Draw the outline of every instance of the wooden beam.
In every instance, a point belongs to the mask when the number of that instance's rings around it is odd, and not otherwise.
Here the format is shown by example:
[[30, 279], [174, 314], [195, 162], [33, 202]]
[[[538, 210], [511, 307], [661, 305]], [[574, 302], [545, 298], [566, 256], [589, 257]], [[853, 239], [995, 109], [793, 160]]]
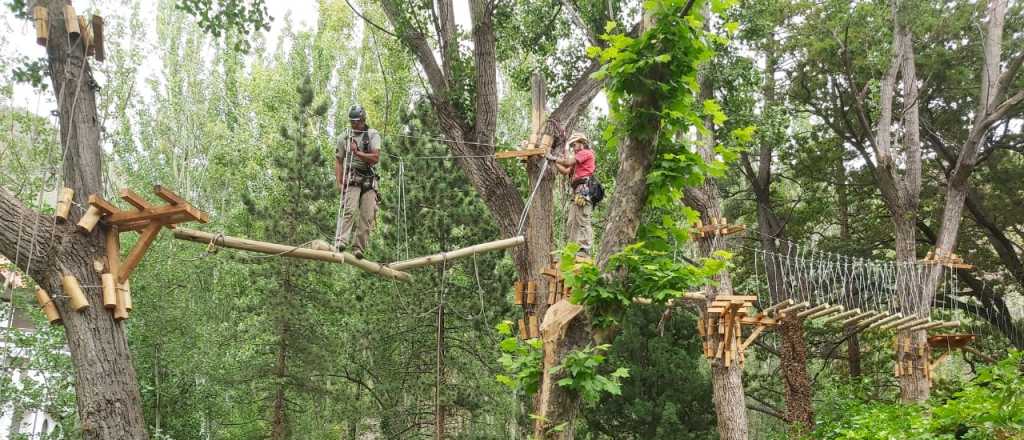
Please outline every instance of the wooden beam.
[[862, 313], [859, 308], [855, 308], [824, 319], [820, 322], [823, 324], [827, 324], [833, 322], [852, 316]]
[[449, 260], [464, 257], [483, 252], [501, 250], [521, 245], [525, 242], [525, 237], [521, 236], [479, 244], [455, 250], [398, 262], [390, 263], [387, 266], [398, 271], [401, 271], [440, 263]]
[[794, 311], [796, 311], [810, 306], [810, 303], [805, 301], [785, 308], [779, 311], [779, 315], [784, 315]]
[[134, 268], [140, 263], [143, 256], [157, 236], [162, 226], [158, 224], [152, 224], [146, 227], [122, 264], [118, 273], [117, 278], [118, 283], [124, 283], [129, 277]]
[[803, 318], [821, 311], [826, 309], [830, 307], [830, 304], [824, 303], [808, 309], [798, 312], [796, 316], [799, 318]]
[[96, 194], [90, 194], [88, 198], [88, 204], [96, 207], [102, 211], [105, 215], [111, 215], [122, 211], [116, 207], [106, 200], [100, 196]]
[[171, 205], [149, 208], [139, 212], [119, 212], [109, 216], [107, 219], [107, 223], [121, 226], [125, 226], [133, 223], [150, 220], [166, 223], [172, 218], [177, 219], [183, 216], [190, 220], [206, 223], [209, 218], [189, 204], [184, 205]]
[[497, 159], [522, 158], [547, 154], [546, 150], [539, 148], [528, 148], [530, 149], [518, 150], [512, 150], [496, 152], [495, 157]]
[[133, 206], [138, 210], [143, 211], [153, 206], [147, 201], [132, 190], [127, 188], [124, 188], [119, 191], [119, 197]]
[[768, 327], [763, 325], [758, 325], [754, 330], [744, 341], [739, 348], [740, 348], [740, 351], [744, 351], [749, 345], [753, 343], [756, 338]]
[[897, 321], [903, 318], [902, 313], [897, 313], [895, 314], [875, 322], [868, 326], [867, 329], [871, 329], [880, 327], [885, 324]]
[[400, 281], [411, 282], [413, 277], [409, 274], [381, 264], [358, 258], [351, 254], [346, 252], [341, 253], [315, 250], [293, 246], [258, 241], [226, 236], [184, 228], [174, 230], [174, 238], [206, 244], [213, 242], [218, 246], [288, 257], [347, 264], [354, 266], [364, 271]]
[[845, 307], [841, 305], [837, 305], [825, 309], [815, 313], [808, 316], [808, 319], [816, 319], [825, 317], [836, 313], [840, 313], [844, 311]]
[[881, 330], [887, 330], [891, 328], [897, 327], [914, 320], [918, 318], [914, 315], [910, 315], [894, 321], [880, 325], [879, 328]]
[[930, 318], [924, 317], [926, 318], [918, 318], [911, 321], [905, 323], [896, 327], [896, 331], [903, 331], [924, 323], [930, 322]]
[[168, 203], [172, 205], [188, 204], [189, 203], [172, 191], [160, 185], [155, 185], [153, 191], [156, 195]]
[[770, 306], [762, 311], [763, 313], [768, 314], [780, 308], [786, 307], [794, 304], [796, 302], [792, 299], [788, 299]]
[[874, 316], [879, 312], [873, 311], [867, 311], [847, 319], [840, 324], [844, 327], [847, 325], [859, 322], [865, 319]]

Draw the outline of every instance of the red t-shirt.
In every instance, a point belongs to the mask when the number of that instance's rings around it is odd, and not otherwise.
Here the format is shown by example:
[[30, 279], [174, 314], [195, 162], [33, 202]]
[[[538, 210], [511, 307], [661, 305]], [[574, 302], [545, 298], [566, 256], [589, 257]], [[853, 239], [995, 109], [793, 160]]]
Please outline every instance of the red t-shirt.
[[592, 176], [596, 167], [594, 154], [592, 150], [584, 148], [574, 154], [576, 162], [573, 174], [573, 180], [579, 179]]

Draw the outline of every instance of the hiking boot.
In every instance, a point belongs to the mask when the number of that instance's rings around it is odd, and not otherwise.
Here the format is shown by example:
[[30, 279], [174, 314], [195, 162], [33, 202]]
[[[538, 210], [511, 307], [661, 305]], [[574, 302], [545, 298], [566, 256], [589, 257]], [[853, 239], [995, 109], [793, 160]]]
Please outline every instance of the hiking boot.
[[358, 249], [357, 249], [353, 251], [353, 255], [358, 259], [363, 259], [363, 251]]
[[335, 252], [340, 253], [344, 252], [346, 249], [346, 245], [340, 244], [336, 244], [334, 248], [335, 250]]

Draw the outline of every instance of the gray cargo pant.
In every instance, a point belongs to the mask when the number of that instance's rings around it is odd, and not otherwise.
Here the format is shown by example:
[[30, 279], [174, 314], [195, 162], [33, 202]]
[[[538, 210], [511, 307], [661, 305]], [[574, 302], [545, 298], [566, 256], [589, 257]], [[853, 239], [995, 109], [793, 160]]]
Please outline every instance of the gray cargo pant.
[[375, 188], [363, 191], [360, 185], [349, 185], [341, 195], [342, 212], [338, 219], [336, 229], [335, 246], [348, 248], [351, 238], [352, 249], [364, 252], [368, 246], [369, 238], [375, 223], [377, 208], [377, 192]]

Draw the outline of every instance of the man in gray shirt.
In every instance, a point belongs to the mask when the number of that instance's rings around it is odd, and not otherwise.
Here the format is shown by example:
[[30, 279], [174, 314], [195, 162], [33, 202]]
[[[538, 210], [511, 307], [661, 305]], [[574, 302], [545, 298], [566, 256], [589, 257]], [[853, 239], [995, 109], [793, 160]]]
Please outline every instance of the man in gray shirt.
[[335, 161], [335, 175], [338, 187], [342, 194], [341, 201], [341, 212], [336, 229], [335, 247], [338, 252], [344, 251], [351, 243], [354, 257], [362, 258], [368, 244], [370, 234], [374, 226], [378, 201], [379, 179], [374, 169], [380, 158], [381, 138], [379, 133], [366, 125], [366, 112], [360, 105], [353, 105], [349, 111], [349, 115], [351, 131], [339, 139], [336, 150]]

